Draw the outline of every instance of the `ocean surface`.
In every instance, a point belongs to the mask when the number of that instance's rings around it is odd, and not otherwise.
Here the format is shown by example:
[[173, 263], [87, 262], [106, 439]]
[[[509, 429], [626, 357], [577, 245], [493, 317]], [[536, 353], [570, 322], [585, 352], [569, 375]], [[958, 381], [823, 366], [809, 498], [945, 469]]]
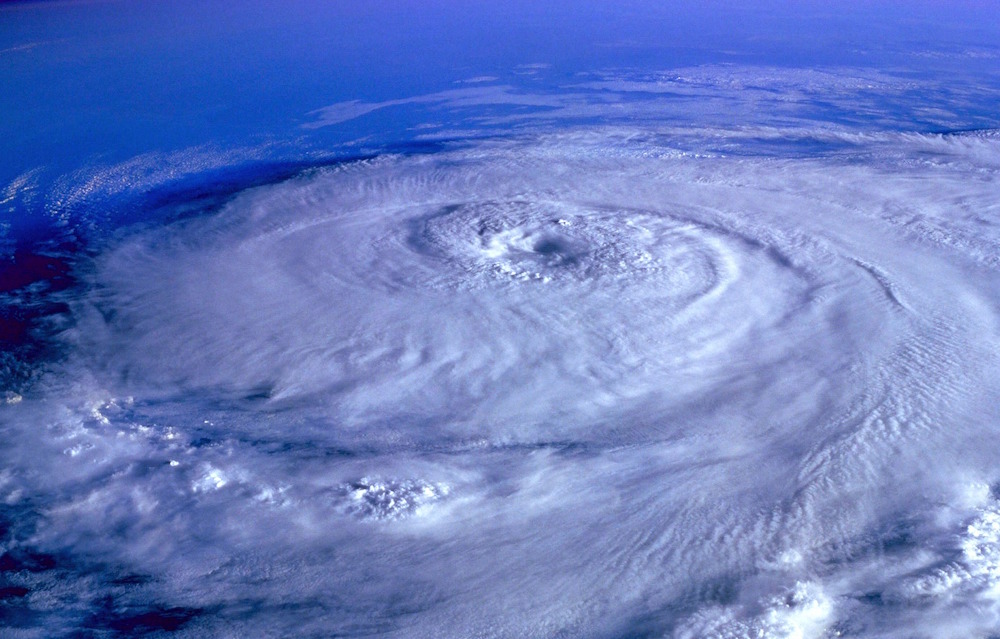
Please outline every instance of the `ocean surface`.
[[997, 638], [1000, 623], [1000, 3], [915, 3], [593, 3], [241, 2], [17, 2], [0, 5], [0, 638], [212, 637], [667, 638]]

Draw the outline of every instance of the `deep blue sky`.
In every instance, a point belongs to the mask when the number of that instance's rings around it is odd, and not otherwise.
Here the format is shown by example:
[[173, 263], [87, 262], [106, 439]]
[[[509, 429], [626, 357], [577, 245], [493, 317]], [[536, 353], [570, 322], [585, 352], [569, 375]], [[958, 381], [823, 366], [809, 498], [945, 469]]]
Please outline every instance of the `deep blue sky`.
[[[496, 76], [504, 83], [559, 86], [572, 80], [577, 72], [609, 68], [661, 69], [717, 61], [795, 66], [855, 65], [918, 69], [929, 61], [907, 58], [908, 52], [933, 47], [996, 45], [998, 3], [826, 3], [772, 2], [747, 8], [741, 3], [540, 3], [319, 1], [171, 2], [64, 2], [7, 4], [0, 11], [0, 183], [39, 166], [65, 172], [95, 160], [115, 162], [145, 152], [179, 149], [209, 143], [226, 147], [308, 138], [309, 144], [330, 145], [365, 131], [300, 129], [312, 109], [344, 100], [388, 100], [453, 88], [457, 80], [482, 75]], [[527, 78], [511, 73], [517, 64], [551, 63], [544, 75]]]

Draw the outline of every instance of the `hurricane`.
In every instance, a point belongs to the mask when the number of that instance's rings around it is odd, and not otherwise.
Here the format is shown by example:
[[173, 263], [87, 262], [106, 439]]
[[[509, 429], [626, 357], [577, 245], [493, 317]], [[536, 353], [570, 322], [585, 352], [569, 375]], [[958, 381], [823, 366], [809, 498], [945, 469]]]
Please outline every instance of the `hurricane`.
[[[299, 142], [140, 155], [122, 162], [94, 161], [75, 171], [37, 170], [10, 180], [2, 203], [22, 215], [3, 231], [16, 245], [6, 279], [0, 421], [0, 635], [14, 637], [534, 637], [649, 638], [991, 637], [1000, 631], [1000, 378], [995, 347], [1000, 339], [1000, 138], [995, 127], [904, 127], [905, 115], [854, 121], [860, 94], [899, 100], [942, 85], [838, 68], [828, 73], [704, 65], [655, 76], [615, 70], [573, 80], [557, 94], [493, 86], [494, 77], [474, 78], [471, 87], [391, 101], [346, 102], [305, 113], [299, 131], [320, 130], [393, 108], [444, 109], [476, 129], [450, 126], [419, 144], [347, 143], [351, 153], [299, 152]], [[37, 204], [51, 228], [26, 254], [18, 225]], [[809, 101], [783, 97], [751, 117], [732, 116], [791, 87], [808, 87]], [[950, 117], [980, 120], [967, 102]], [[940, 118], [952, 94], [925, 108]], [[547, 66], [516, 67], [531, 79]]]

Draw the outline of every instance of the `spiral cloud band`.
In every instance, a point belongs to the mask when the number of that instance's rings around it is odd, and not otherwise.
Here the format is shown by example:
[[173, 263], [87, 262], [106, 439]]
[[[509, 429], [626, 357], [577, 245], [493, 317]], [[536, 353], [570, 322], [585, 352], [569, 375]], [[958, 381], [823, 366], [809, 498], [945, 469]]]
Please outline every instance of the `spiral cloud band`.
[[[25, 587], [51, 593], [31, 604], [52, 624], [81, 624], [100, 597], [122, 610], [139, 601], [163, 604], [111, 620], [112, 628], [173, 629], [179, 636], [700, 637], [982, 637], [1000, 626], [1000, 528], [997, 365], [1000, 138], [990, 134], [872, 134], [774, 128], [685, 130], [585, 127], [453, 145], [438, 153], [386, 155], [307, 171], [291, 179], [244, 190], [216, 212], [123, 233], [82, 265], [56, 341], [64, 354], [26, 396], [7, 394], [13, 436], [0, 473], [0, 498], [23, 516], [22, 544], [7, 553]], [[768, 146], [771, 139], [794, 139], [814, 150], [805, 157]]]

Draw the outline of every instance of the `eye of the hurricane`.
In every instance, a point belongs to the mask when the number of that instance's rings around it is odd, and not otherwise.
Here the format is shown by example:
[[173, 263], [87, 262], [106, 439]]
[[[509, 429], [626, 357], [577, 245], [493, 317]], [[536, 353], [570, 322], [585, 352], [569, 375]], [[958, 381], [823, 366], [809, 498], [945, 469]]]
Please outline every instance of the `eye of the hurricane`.
[[[623, 284], [657, 278], [669, 279], [672, 290], [682, 296], [691, 289], [714, 285], [718, 273], [715, 264], [717, 256], [701, 231], [688, 223], [669, 216], [640, 211], [621, 211], [570, 203], [517, 201], [468, 203], [444, 207], [412, 220], [406, 245], [418, 260], [399, 276], [408, 283], [463, 288], [515, 284], [579, 284], [614, 281]], [[395, 243], [381, 241], [375, 253], [383, 253]]]
[[543, 238], [536, 243], [533, 247], [534, 252], [543, 255], [556, 256], [562, 258], [572, 258], [565, 246], [556, 239], [548, 238]]
[[546, 272], [551, 269], [567, 268], [586, 258], [587, 246], [583, 240], [566, 237], [561, 237], [551, 232], [517, 228], [485, 236], [482, 245], [483, 256], [495, 258], [497, 267], [503, 269], [505, 265], [512, 269], [517, 268], [512, 273], [532, 279], [550, 280], [554, 274]]

